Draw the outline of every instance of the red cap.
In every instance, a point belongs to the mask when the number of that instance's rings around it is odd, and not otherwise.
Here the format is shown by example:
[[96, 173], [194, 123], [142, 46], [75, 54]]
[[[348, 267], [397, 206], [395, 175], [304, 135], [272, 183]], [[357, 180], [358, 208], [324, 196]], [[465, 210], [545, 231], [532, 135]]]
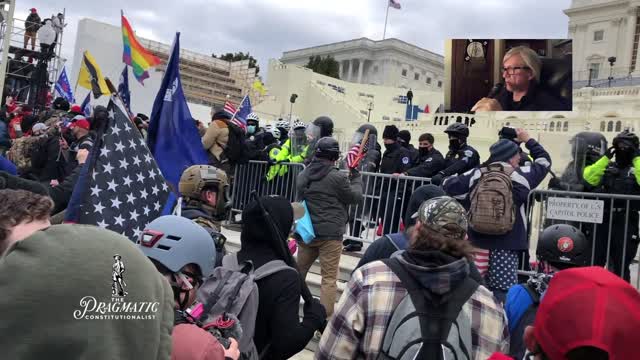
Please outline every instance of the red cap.
[[76, 120], [72, 122], [71, 123], [69, 127], [71, 129], [78, 127], [87, 130], [91, 129], [90, 128], [90, 124], [87, 120], [83, 118], [83, 119]]
[[72, 105], [69, 111], [70, 113], [83, 114], [83, 113], [82, 109], [80, 105], [75, 104], [73, 105]]
[[33, 12], [37, 12], [36, 8], [31, 8], [30, 11]]
[[625, 281], [601, 267], [587, 267], [563, 270], [555, 274], [543, 298], [536, 316], [534, 334], [537, 341], [544, 352], [552, 360], [566, 359], [565, 355], [571, 350], [586, 346], [595, 347], [607, 352], [610, 360], [632, 359], [637, 357], [638, 333], [640, 326], [640, 293]]

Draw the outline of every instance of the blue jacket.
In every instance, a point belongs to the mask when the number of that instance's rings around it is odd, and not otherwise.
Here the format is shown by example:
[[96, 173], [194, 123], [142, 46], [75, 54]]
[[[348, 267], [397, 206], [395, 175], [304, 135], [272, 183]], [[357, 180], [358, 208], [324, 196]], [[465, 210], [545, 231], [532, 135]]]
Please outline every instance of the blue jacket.
[[[469, 229], [468, 236], [473, 245], [481, 249], [523, 250], [528, 249], [528, 244], [526, 222], [526, 209], [529, 193], [541, 183], [549, 171], [551, 164], [550, 155], [535, 139], [531, 139], [525, 144], [534, 160], [532, 165], [520, 167], [512, 173], [514, 207], [516, 207], [516, 220], [512, 231], [503, 235], [491, 235], [481, 234]], [[444, 181], [443, 186], [446, 193], [460, 201], [465, 207], [469, 207], [469, 196], [477, 184], [481, 174], [479, 166], [461, 175], [449, 177]]]
[[5, 171], [12, 175], [17, 175], [17, 169], [15, 165], [9, 160], [6, 158], [2, 156], [0, 156], [0, 169], [1, 171]]

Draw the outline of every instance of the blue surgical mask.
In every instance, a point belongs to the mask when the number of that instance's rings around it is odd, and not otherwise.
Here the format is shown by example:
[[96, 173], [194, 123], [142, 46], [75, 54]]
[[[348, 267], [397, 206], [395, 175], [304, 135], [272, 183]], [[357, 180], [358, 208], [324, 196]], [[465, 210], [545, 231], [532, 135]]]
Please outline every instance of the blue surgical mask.
[[247, 131], [250, 135], [251, 134], [255, 133], [256, 127], [254, 125], [251, 125], [247, 126]]

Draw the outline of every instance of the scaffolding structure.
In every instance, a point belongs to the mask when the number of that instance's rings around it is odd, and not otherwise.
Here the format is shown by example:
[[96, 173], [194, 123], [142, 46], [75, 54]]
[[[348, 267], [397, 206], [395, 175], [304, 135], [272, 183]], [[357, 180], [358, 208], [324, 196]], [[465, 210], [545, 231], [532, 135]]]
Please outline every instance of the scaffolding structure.
[[[32, 107], [35, 113], [45, 109], [48, 100], [49, 92], [53, 93], [53, 89], [65, 60], [60, 57], [64, 29], [56, 36], [56, 40], [48, 51], [43, 52], [38, 40], [32, 50], [30, 41], [25, 45], [26, 24], [24, 19], [17, 19], [13, 17], [15, 4], [15, 0], [0, 1], [0, 13], [2, 17], [2, 22], [0, 26], [1, 42], [2, 42], [0, 58], [0, 93], [3, 99], [7, 96], [11, 96], [22, 104], [27, 104]], [[42, 18], [43, 22], [48, 18]], [[65, 15], [66, 11], [61, 13]]]

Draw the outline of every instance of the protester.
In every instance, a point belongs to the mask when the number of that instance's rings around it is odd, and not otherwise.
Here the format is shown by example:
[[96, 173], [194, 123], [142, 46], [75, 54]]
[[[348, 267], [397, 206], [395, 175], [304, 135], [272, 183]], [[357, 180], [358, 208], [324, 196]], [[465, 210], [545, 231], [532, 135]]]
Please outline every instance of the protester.
[[11, 139], [9, 135], [8, 121], [4, 107], [0, 112], [2, 116], [0, 118], [0, 155], [4, 155], [11, 146]]
[[[60, 132], [59, 128], [55, 127], [46, 132], [38, 142], [31, 154], [32, 171], [39, 181], [47, 183], [54, 181], [61, 184], [69, 174], [67, 163], [62, 151], [60, 144]], [[37, 126], [42, 124], [37, 124]]]
[[74, 118], [76, 116], [80, 115], [84, 116], [85, 115], [83, 111], [81, 106], [77, 104], [73, 104], [68, 111], [70, 118]]
[[526, 226], [525, 211], [530, 191], [535, 188], [544, 180], [551, 166], [551, 159], [546, 150], [523, 129], [517, 129], [517, 139], [525, 145], [533, 158], [533, 165], [529, 167], [519, 167], [520, 155], [517, 144], [509, 140], [501, 139], [490, 147], [490, 158], [481, 166], [463, 174], [447, 178], [442, 185], [446, 193], [463, 201], [469, 209], [470, 222], [469, 239], [476, 248], [490, 250], [487, 285], [504, 302], [507, 289], [517, 283], [517, 273], [518, 255], [520, 251], [529, 249]]
[[417, 188], [412, 194], [407, 206], [407, 210], [404, 219], [405, 230], [397, 233], [387, 234], [382, 237], [377, 239], [369, 246], [357, 265], [356, 269], [374, 261], [390, 258], [396, 251], [406, 250], [409, 244], [409, 236], [417, 220], [413, 216], [418, 210], [422, 203], [433, 198], [446, 195], [440, 187], [433, 185], [425, 185]]
[[348, 215], [347, 206], [362, 201], [362, 179], [360, 173], [353, 168], [348, 176], [340, 171], [334, 166], [340, 155], [338, 142], [330, 137], [324, 137], [318, 141], [312, 162], [297, 176], [297, 200], [306, 202], [315, 234], [315, 238], [310, 244], [300, 243], [298, 251], [298, 265], [304, 279], [314, 262], [319, 256], [322, 279], [320, 300], [327, 311], [328, 316], [332, 315], [337, 292], [337, 279], [342, 248], [342, 242]]
[[53, 204], [50, 198], [44, 195], [34, 193], [24, 190], [15, 190], [5, 189], [0, 191], [0, 214], [2, 214], [0, 222], [0, 258], [19, 241], [28, 237], [37, 231], [47, 228], [51, 225], [49, 219]]
[[226, 111], [218, 111], [212, 116], [212, 120], [205, 134], [202, 138], [202, 140], [205, 150], [207, 150], [209, 154], [209, 163], [217, 168], [221, 169], [229, 175], [230, 165], [224, 153], [224, 150], [227, 145], [229, 138], [229, 126], [227, 122], [231, 120], [231, 116]]
[[0, 171], [6, 172], [12, 175], [17, 175], [17, 167], [9, 160], [5, 157], [1, 155], [0, 156]]
[[217, 266], [221, 265], [221, 261], [226, 252], [225, 247], [225, 239], [221, 234], [220, 222], [225, 218], [226, 193], [229, 185], [226, 174], [222, 171], [212, 166], [204, 165], [195, 165], [186, 169], [181, 176], [179, 183], [179, 189], [180, 193], [183, 197], [183, 205], [181, 211], [181, 216], [194, 221], [197, 224], [201, 226], [210, 234], [212, 241], [216, 246], [217, 257], [218, 261]]
[[[448, 352], [459, 347], [466, 348], [467, 359], [485, 359], [495, 351], [508, 352], [509, 340], [507, 321], [503, 309], [487, 289], [481, 285], [481, 279], [472, 277], [470, 269], [472, 247], [465, 239], [467, 220], [464, 208], [450, 197], [436, 197], [422, 204], [417, 214], [417, 222], [412, 232], [408, 250], [386, 261], [375, 261], [355, 270], [339, 302], [337, 310], [323, 334], [315, 359], [393, 358], [400, 358], [398, 352], [404, 348], [409, 350], [403, 355], [409, 358], [428, 358], [428, 353]], [[444, 329], [440, 319], [446, 314], [452, 316], [451, 321], [456, 320], [456, 326], [450, 328], [455, 334], [455, 343], [460, 345], [451, 349], [442, 347], [438, 342], [422, 342], [425, 337], [451, 339], [451, 334], [443, 336]], [[458, 351], [450, 358], [462, 358], [462, 354]], [[393, 324], [405, 324], [400, 332]], [[417, 314], [427, 314], [434, 313], [419, 319]], [[415, 303], [414, 299], [424, 299], [420, 304]], [[406, 315], [414, 318], [398, 318]]]
[[54, 49], [53, 50], [52, 46], [55, 42], [56, 36], [56, 32], [52, 24], [52, 19], [45, 19], [43, 23], [37, 32], [38, 39], [40, 44], [42, 59], [47, 60], [50, 56]]
[[[321, 329], [325, 323], [326, 313], [322, 305], [316, 299], [304, 303], [302, 321], [300, 321], [299, 307], [302, 290], [302, 277], [291, 267], [290, 269], [279, 271], [257, 281], [259, 297], [259, 305], [255, 324], [254, 341], [258, 353], [265, 353], [264, 359], [287, 359], [303, 350], [317, 330]], [[277, 196], [260, 197], [261, 203], [270, 218], [266, 218], [263, 210], [257, 201], [252, 201], [243, 208], [242, 216], [244, 224], [240, 237], [241, 248], [237, 255], [237, 263], [251, 261], [255, 270], [274, 260], [284, 260], [280, 249], [287, 245], [283, 243], [293, 224], [293, 211], [290, 203], [287, 199]], [[272, 225], [282, 237], [270, 230]]]
[[156, 219], [147, 225], [137, 241], [138, 247], [144, 255], [148, 257], [158, 270], [166, 279], [171, 286], [173, 293], [175, 312], [175, 326], [172, 332], [172, 360], [218, 359], [223, 360], [227, 357], [238, 360], [240, 354], [237, 341], [231, 338], [229, 349], [224, 349], [218, 340], [210, 333], [196, 325], [196, 321], [186, 312], [195, 304], [197, 292], [204, 280], [213, 274], [216, 260], [216, 250], [207, 231], [188, 219], [172, 215], [167, 215]]
[[600, 267], [588, 267], [560, 271], [553, 277], [537, 312], [534, 325], [526, 328], [524, 340], [534, 360], [559, 360], [563, 359], [574, 360], [634, 359], [637, 355], [637, 330], [640, 326], [640, 295], [636, 289], [618, 277]]
[[58, 40], [63, 30], [66, 25], [64, 22], [64, 16], [62, 13], [58, 13], [54, 18], [53, 16], [53, 22], [52, 24], [56, 34], [55, 41], [56, 42], [58, 42]]
[[432, 177], [444, 169], [445, 165], [445, 161], [442, 155], [434, 146], [434, 138], [432, 134], [428, 133], [425, 133], [419, 136], [419, 157], [415, 166], [405, 172], [405, 175], [411, 176], [431, 178]]
[[30, 39], [31, 42], [31, 50], [35, 50], [36, 36], [41, 23], [41, 19], [38, 14], [36, 8], [31, 8], [29, 16], [25, 19], [25, 26], [24, 45], [23, 47], [25, 50]]
[[17, 113], [10, 121], [8, 125], [8, 129], [9, 133], [11, 139], [15, 139], [20, 137], [24, 135], [21, 126], [22, 121], [25, 117], [33, 115], [32, 107], [25, 105], [20, 108], [16, 108], [15, 112]]
[[134, 117], [134, 122], [137, 128], [145, 139], [146, 139], [149, 125], [149, 118], [145, 114], [139, 113]]
[[[95, 359], [117, 359], [126, 354], [137, 359], [168, 360], [171, 355], [171, 332], [173, 325], [173, 301], [171, 289], [167, 281], [161, 277], [151, 263], [130, 240], [116, 233], [92, 226], [78, 225], [47, 226], [47, 215], [51, 202], [20, 192], [9, 193], [5, 189], [0, 196], [0, 219], [4, 232], [12, 230], [13, 242], [0, 260], [0, 306], [3, 310], [0, 334], [3, 340], [3, 358], [31, 360], [46, 357], [58, 359], [90, 358]], [[112, 269], [116, 254], [125, 266], [127, 296], [116, 300], [112, 299]], [[137, 313], [124, 311], [124, 307], [139, 309]], [[22, 234], [18, 234], [15, 224], [20, 224]], [[101, 303], [104, 311], [96, 309]], [[7, 244], [5, 238], [0, 243]]]
[[417, 149], [411, 144], [411, 135], [410, 131], [406, 130], [400, 130], [398, 136], [398, 141], [404, 148], [408, 150], [411, 155], [411, 166], [415, 166], [419, 158], [419, 153]]

